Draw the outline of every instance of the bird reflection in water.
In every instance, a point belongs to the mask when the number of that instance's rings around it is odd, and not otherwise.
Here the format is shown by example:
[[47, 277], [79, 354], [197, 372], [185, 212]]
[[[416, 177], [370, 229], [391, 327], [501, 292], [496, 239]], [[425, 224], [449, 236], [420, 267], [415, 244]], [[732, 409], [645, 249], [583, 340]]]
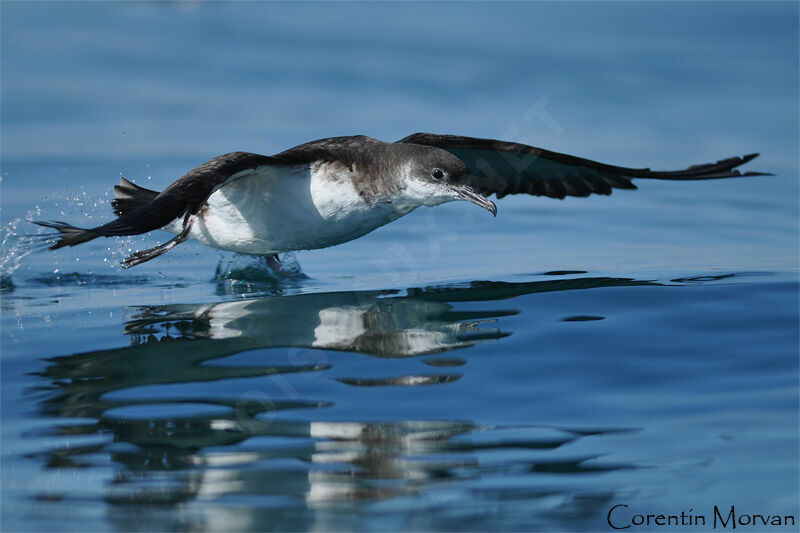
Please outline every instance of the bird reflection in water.
[[[247, 351], [283, 348], [292, 350], [356, 352], [379, 358], [405, 358], [453, 351], [506, 336], [495, 321], [517, 312], [507, 305], [500, 309], [464, 309], [469, 302], [497, 301], [538, 292], [652, 284], [629, 279], [584, 278], [520, 283], [481, 282], [398, 291], [364, 291], [260, 297], [210, 304], [131, 307], [125, 329], [130, 346], [52, 358], [39, 375], [49, 383], [38, 408], [45, 417], [90, 419], [92, 423], [65, 423], [52, 429], [57, 435], [110, 435], [110, 441], [45, 450], [39, 456], [47, 467], [92, 467], [103, 457], [116, 465], [114, 478], [102, 497], [113, 504], [176, 504], [235, 495], [295, 502], [278, 506], [311, 509], [332, 501], [371, 500], [418, 495], [444, 483], [501, 474], [586, 473], [630, 467], [595, 461], [595, 456], [548, 456], [566, 443], [606, 432], [531, 426], [523, 428], [488, 427], [462, 420], [338, 421], [314, 420], [316, 410], [332, 405], [338, 399], [322, 400], [177, 395], [164, 397], [149, 391], [148, 386], [164, 384], [175, 386], [313, 372], [324, 374], [332, 367], [326, 359], [245, 366], [207, 362]], [[458, 380], [466, 359], [449, 356], [430, 359], [425, 373], [387, 377], [357, 376], [332, 378], [348, 386], [433, 385]], [[531, 451], [530, 455], [505, 463], [483, 462], [484, 452], [498, 449]], [[610, 493], [591, 502], [592, 507], [604, 504]], [[135, 396], [117, 393], [137, 386]], [[573, 505], [588, 505], [585, 499]]]

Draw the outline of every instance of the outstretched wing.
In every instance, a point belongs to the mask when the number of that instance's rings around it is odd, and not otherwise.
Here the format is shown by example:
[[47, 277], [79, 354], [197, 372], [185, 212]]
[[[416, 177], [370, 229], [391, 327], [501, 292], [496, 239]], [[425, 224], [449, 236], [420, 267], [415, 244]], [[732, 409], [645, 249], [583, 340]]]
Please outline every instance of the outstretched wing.
[[615, 166], [517, 143], [486, 139], [425, 133], [415, 133], [397, 142], [432, 146], [440, 148], [452, 153], [466, 164], [469, 172], [468, 184], [486, 196], [495, 193], [499, 199], [508, 194], [528, 194], [562, 199], [566, 196], [588, 196], [593, 193], [608, 195], [614, 188], [625, 189], [637, 189], [630, 179], [639, 178], [674, 180], [698, 180], [748, 176], [769, 175], [761, 172], [750, 172], [742, 173], [735, 168], [755, 158], [759, 154], [753, 154], [721, 160], [716, 163], [693, 166], [680, 171], [653, 171], [648, 168], [635, 169]]
[[247, 152], [233, 152], [215, 158], [189, 172], [166, 188], [148, 203], [124, 214], [115, 220], [97, 227], [88, 229], [79, 228], [62, 222], [34, 222], [40, 225], [58, 230], [59, 240], [49, 247], [55, 249], [65, 246], [73, 246], [102, 236], [107, 237], [139, 234], [161, 228], [181, 217], [197, 213], [213, 191], [227, 181], [245, 175], [250, 171], [264, 165], [275, 164], [286, 165], [287, 163], [276, 158]]

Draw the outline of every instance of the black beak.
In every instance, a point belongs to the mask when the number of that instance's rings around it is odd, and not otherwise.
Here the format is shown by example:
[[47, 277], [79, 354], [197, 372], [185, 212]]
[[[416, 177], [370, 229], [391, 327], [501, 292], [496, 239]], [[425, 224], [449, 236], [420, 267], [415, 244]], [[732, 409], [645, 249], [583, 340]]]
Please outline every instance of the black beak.
[[471, 202], [489, 211], [496, 217], [497, 213], [497, 208], [494, 203], [476, 192], [470, 187], [466, 185], [458, 185], [453, 187], [459, 197], [464, 200]]

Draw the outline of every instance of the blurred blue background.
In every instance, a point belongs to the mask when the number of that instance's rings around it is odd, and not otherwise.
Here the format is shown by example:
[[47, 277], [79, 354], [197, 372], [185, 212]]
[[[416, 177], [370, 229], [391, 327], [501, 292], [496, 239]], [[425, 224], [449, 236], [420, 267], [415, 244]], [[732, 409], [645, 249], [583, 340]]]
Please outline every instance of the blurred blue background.
[[[798, 5], [792, 2], [402, 3], [154, 2], [102, 3], [1, 3], [2, 320], [2, 529], [7, 530], [405, 530], [600, 530], [611, 505], [625, 502], [638, 512], [710, 512], [714, 504], [763, 513], [798, 514]], [[153, 246], [163, 235], [96, 241], [74, 249], [30, 254], [31, 217], [91, 225], [110, 218], [111, 189], [121, 175], [158, 190], [209, 158], [235, 149], [270, 154], [316, 138], [357, 133], [394, 141], [418, 130], [514, 140], [617, 165], [671, 169], [757, 151], [763, 154], [746, 168], [774, 173], [776, 177], [691, 183], [637, 182], [641, 190], [585, 199], [504, 198], [496, 220], [466, 202], [424, 209], [350, 244], [296, 255], [306, 277], [272, 280], [249, 260], [186, 243], [158, 260], [124, 272], [117, 264], [132, 249]]]

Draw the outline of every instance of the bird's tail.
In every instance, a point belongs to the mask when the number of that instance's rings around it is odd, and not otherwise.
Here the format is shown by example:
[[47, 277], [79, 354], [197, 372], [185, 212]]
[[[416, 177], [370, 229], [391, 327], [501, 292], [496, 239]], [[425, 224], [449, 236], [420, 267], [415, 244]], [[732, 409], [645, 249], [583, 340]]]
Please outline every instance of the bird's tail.
[[119, 216], [129, 213], [152, 202], [159, 193], [155, 191], [141, 187], [121, 177], [120, 184], [114, 187], [115, 198], [111, 203], [114, 213]]
[[54, 250], [66, 246], [73, 246], [87, 242], [102, 236], [131, 235], [142, 233], [162, 226], [174, 218], [164, 221], [163, 216], [159, 216], [159, 211], [152, 203], [159, 193], [136, 185], [122, 177], [119, 185], [114, 187], [115, 197], [111, 204], [115, 212], [120, 218], [107, 224], [89, 229], [79, 228], [61, 221], [32, 221], [38, 225], [57, 230], [55, 234], [44, 234], [37, 236], [47, 242], [57, 236], [57, 241], [48, 247]]

